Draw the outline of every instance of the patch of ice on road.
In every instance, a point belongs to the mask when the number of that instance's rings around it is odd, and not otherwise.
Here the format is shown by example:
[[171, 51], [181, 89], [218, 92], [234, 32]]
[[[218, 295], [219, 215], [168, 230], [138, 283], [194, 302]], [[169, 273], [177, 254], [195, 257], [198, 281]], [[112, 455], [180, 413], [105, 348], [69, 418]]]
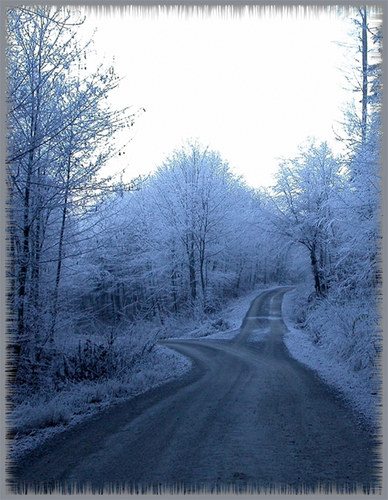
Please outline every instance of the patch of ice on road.
[[259, 328], [255, 330], [253, 330], [248, 339], [248, 343], [252, 343], [263, 342], [265, 341], [269, 333], [270, 329], [269, 328], [261, 329], [263, 328]]
[[204, 338], [209, 339], [215, 339], [230, 340], [234, 338], [237, 334], [239, 331], [239, 329], [235, 329], [233, 330], [223, 331], [208, 335]]
[[246, 315], [253, 300], [262, 292], [268, 288], [260, 288], [244, 296], [237, 299], [232, 300], [228, 305], [222, 312], [224, 318], [233, 329], [239, 329]]
[[341, 393], [344, 399], [363, 420], [367, 422], [370, 426], [374, 427], [376, 416], [376, 396], [372, 395], [370, 385], [361, 374], [353, 371], [345, 363], [338, 359], [335, 359], [327, 353], [323, 347], [313, 342], [306, 331], [295, 327], [292, 318], [292, 305], [295, 299], [295, 290], [285, 294], [282, 305], [283, 320], [288, 330], [284, 337], [284, 342], [292, 357], [317, 372], [322, 379]]
[[252, 319], [256, 319], [273, 320], [277, 320], [282, 319], [281, 316], [275, 315], [272, 315], [268, 316], [248, 316], [247, 318]]
[[[271, 288], [266, 287], [260, 288], [240, 298], [231, 300], [226, 308], [220, 312], [220, 316], [234, 329], [220, 332], [206, 336], [206, 338], [217, 339], [232, 339], [238, 334], [243, 321], [253, 301], [264, 291], [272, 290], [280, 287], [275, 286]], [[258, 329], [249, 336], [248, 342], [263, 342], [268, 334], [269, 330]], [[274, 316], [249, 316], [250, 319], [279, 320], [281, 317], [273, 315]]]

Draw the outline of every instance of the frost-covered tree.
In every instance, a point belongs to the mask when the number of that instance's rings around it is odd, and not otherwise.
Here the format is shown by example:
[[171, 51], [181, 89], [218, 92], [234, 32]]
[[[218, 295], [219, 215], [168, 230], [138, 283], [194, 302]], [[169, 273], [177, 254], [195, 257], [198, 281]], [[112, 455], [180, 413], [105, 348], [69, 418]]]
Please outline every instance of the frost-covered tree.
[[379, 203], [381, 187], [381, 143], [382, 139], [381, 112], [382, 95], [381, 66], [382, 36], [378, 10], [364, 6], [359, 8], [354, 19], [358, 44], [355, 48], [358, 65], [356, 72], [357, 78], [351, 81], [356, 97], [355, 101], [346, 116], [344, 141], [347, 145], [346, 165], [349, 175], [348, 189], [343, 198], [347, 222], [344, 226], [344, 240], [342, 260], [347, 276], [345, 283], [353, 288], [363, 288], [376, 285], [379, 281], [377, 265], [378, 259], [379, 224]]
[[[100, 208], [104, 216], [95, 227], [96, 234], [94, 240], [99, 242], [98, 248], [88, 253], [90, 291], [84, 295], [84, 302], [94, 309], [104, 321], [136, 320], [141, 318], [161, 320], [171, 314], [190, 314], [215, 311], [225, 299], [251, 289], [260, 282], [273, 279], [276, 273], [271, 258], [267, 236], [260, 228], [260, 196], [232, 174], [228, 165], [219, 154], [196, 143], [187, 143], [184, 147], [173, 152], [156, 172], [137, 190], [111, 200]], [[265, 270], [265, 263], [270, 267], [270, 273]]]
[[8, 171], [10, 227], [10, 246], [13, 264], [10, 271], [13, 288], [10, 308], [16, 311], [15, 357], [39, 361], [48, 344], [53, 342], [60, 299], [60, 285], [67, 244], [75, 241], [76, 220], [85, 219], [93, 206], [104, 191], [111, 188], [110, 180], [98, 176], [100, 169], [115, 152], [111, 140], [116, 130], [132, 125], [134, 117], [126, 110], [115, 111], [110, 108], [107, 98], [119, 81], [113, 70], [100, 68], [93, 73], [87, 73], [86, 60], [88, 47], [79, 45], [76, 38], [76, 29], [80, 22], [69, 9], [45, 7], [19, 7], [8, 10], [8, 39], [7, 64], [8, 88]]
[[[330, 167], [328, 176], [315, 168], [322, 162], [304, 162], [302, 170], [300, 161], [288, 161], [281, 167], [274, 200], [278, 213], [274, 220], [280, 233], [296, 240], [309, 250], [311, 267], [315, 285], [315, 297], [308, 292], [304, 300], [300, 300], [298, 314], [314, 339], [332, 356], [342, 362], [346, 362], [353, 370], [365, 370], [365, 378], [373, 380], [379, 348], [377, 300], [381, 281], [379, 266], [379, 242], [380, 160], [382, 135], [380, 113], [382, 95], [379, 54], [381, 50], [381, 33], [376, 10], [361, 6], [357, 11], [354, 21], [357, 31], [354, 52], [358, 67], [354, 70], [355, 79], [350, 81], [356, 98], [345, 114], [345, 131], [341, 139], [346, 147], [344, 154], [333, 162], [324, 163]], [[309, 147], [305, 158], [315, 155], [314, 148]], [[309, 182], [316, 177], [316, 182]]]
[[211, 274], [218, 274], [218, 279], [222, 279], [222, 274], [226, 272], [219, 262], [214, 262], [216, 254], [221, 261], [221, 255], [227, 247], [233, 225], [232, 217], [233, 203], [238, 197], [233, 195], [238, 188], [238, 180], [233, 178], [226, 163], [222, 161], [217, 153], [202, 148], [197, 144], [191, 144], [186, 148], [175, 152], [156, 173], [154, 187], [154, 200], [166, 224], [170, 226], [173, 231], [172, 237], [182, 248], [186, 257], [187, 270], [191, 299], [194, 304], [199, 295], [205, 307], [208, 299], [209, 285]]
[[367, 142], [371, 127], [373, 128], [373, 118], [382, 101], [381, 74], [382, 37], [381, 14], [378, 7], [370, 7], [362, 6], [356, 9], [353, 21], [354, 28], [352, 33], [353, 43], [348, 47], [349, 59], [354, 62], [345, 72], [345, 76], [349, 90], [354, 94], [354, 99], [350, 102], [345, 112], [343, 125], [344, 129], [342, 134], [337, 134], [337, 139], [343, 142], [347, 148], [348, 157], [352, 158], [356, 150]]
[[326, 143], [316, 145], [311, 141], [300, 150], [300, 155], [292, 160], [284, 161], [280, 166], [277, 176], [277, 183], [274, 188], [272, 221], [278, 232], [294, 244], [300, 245], [307, 250], [314, 280], [316, 294], [320, 296], [325, 295], [330, 285], [330, 281], [333, 273], [333, 253], [336, 243], [335, 215], [332, 210], [337, 202], [342, 182], [340, 174], [340, 163], [334, 156]]

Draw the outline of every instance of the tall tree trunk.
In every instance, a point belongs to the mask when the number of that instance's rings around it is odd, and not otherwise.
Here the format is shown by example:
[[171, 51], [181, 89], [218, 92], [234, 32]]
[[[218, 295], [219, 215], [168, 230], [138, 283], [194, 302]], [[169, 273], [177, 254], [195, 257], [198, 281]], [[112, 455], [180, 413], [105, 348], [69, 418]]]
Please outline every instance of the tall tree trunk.
[[360, 13], [362, 22], [361, 27], [362, 31], [361, 35], [362, 49], [362, 144], [364, 145], [366, 140], [367, 122], [367, 111], [368, 89], [368, 43], [367, 36], [368, 32], [367, 19], [367, 14], [366, 7], [360, 8]]
[[[38, 325], [41, 318], [41, 292], [40, 288], [41, 282], [41, 256], [45, 232], [45, 228], [47, 221], [47, 217], [43, 217], [43, 212], [40, 208], [42, 207], [42, 202], [44, 202], [40, 187], [41, 179], [41, 171], [38, 166], [37, 177], [37, 191], [38, 189], [37, 201], [39, 208], [39, 212], [36, 217], [35, 231], [32, 239], [33, 249], [32, 256], [33, 254], [33, 261], [31, 269], [31, 301], [34, 312], [34, 322]], [[36, 331], [36, 336], [39, 334]]]
[[188, 245], [187, 244], [188, 250], [189, 272], [189, 277], [191, 297], [193, 303], [195, 302], [197, 294], [197, 285], [195, 265], [195, 249], [194, 238], [193, 234], [190, 234]]
[[170, 273], [171, 281], [171, 285], [173, 304], [173, 309], [174, 313], [178, 313], [177, 296], [177, 279], [176, 260], [175, 247], [175, 243], [173, 240], [171, 248], [171, 275]]
[[319, 267], [319, 261], [317, 257], [317, 253], [316, 246], [312, 245], [310, 248], [310, 258], [312, 269], [314, 280], [316, 295], [319, 296], [323, 296], [326, 291], [326, 285]]
[[[65, 230], [68, 206], [69, 189], [71, 169], [71, 153], [69, 153], [67, 164], [66, 179], [65, 190], [62, 213], [60, 232], [58, 246], [58, 250], [57, 265], [54, 289], [53, 295], [52, 318], [51, 326], [48, 340], [51, 344], [54, 339], [58, 310], [59, 285], [60, 283], [63, 255], [63, 250], [64, 234]], [[70, 141], [70, 149], [71, 147], [71, 139]]]
[[[31, 234], [31, 193], [35, 158], [35, 154], [37, 149], [38, 120], [40, 113], [40, 103], [41, 97], [40, 93], [41, 73], [41, 67], [39, 64], [36, 76], [33, 68], [31, 74], [31, 80], [37, 88], [31, 92], [31, 109], [29, 133], [29, 151], [27, 163], [27, 172], [23, 203], [23, 221], [21, 263], [18, 278], [18, 318], [17, 322], [18, 342], [25, 344], [27, 333], [26, 322], [26, 305], [28, 290], [28, 277], [32, 263], [31, 246], [30, 242]], [[20, 355], [21, 348], [21, 344], [17, 347], [17, 354]], [[39, 54], [39, 63], [40, 65], [41, 59]]]
[[25, 334], [25, 313], [26, 307], [27, 285], [29, 266], [31, 265], [30, 244], [30, 206], [31, 184], [34, 154], [32, 150], [29, 155], [27, 175], [23, 203], [23, 221], [21, 261], [20, 268], [18, 275], [18, 336], [21, 342]]
[[206, 293], [206, 289], [205, 268], [205, 243], [206, 242], [202, 241], [200, 247], [199, 263], [200, 267], [200, 276], [201, 286], [203, 301], [204, 307], [206, 304], [206, 299], [207, 301]]
[[174, 313], [177, 313], [178, 311], [177, 300], [177, 296], [176, 289], [177, 291], [176, 275], [176, 271], [175, 267], [174, 267], [171, 272], [171, 284], [173, 303], [173, 309]]

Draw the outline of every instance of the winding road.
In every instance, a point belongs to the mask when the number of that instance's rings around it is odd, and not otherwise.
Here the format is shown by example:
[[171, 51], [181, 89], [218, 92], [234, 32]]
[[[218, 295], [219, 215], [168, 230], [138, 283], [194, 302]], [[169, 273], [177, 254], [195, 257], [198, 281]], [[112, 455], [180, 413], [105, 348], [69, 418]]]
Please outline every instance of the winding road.
[[[163, 344], [193, 360], [193, 369], [183, 377], [112, 408], [53, 439], [50, 443], [26, 457], [15, 470], [15, 488], [22, 488], [23, 483], [47, 486], [48, 490], [56, 486], [65, 490], [70, 485], [108, 491], [133, 491], [137, 487], [151, 488], [155, 491], [179, 487], [183, 493], [204, 490], [215, 492], [230, 488], [234, 491], [276, 491], [293, 492], [314, 491], [351, 492], [363, 487], [365, 492], [378, 488], [377, 465], [378, 457], [375, 439], [358, 425], [351, 412], [332, 389], [327, 386], [310, 370], [290, 356], [283, 342], [283, 335], [286, 329], [282, 319], [281, 304], [288, 287], [280, 287], [262, 293], [253, 302], [236, 337], [232, 340], [168, 340]], [[253, 343], [248, 340], [254, 332], [267, 332], [262, 341]]]

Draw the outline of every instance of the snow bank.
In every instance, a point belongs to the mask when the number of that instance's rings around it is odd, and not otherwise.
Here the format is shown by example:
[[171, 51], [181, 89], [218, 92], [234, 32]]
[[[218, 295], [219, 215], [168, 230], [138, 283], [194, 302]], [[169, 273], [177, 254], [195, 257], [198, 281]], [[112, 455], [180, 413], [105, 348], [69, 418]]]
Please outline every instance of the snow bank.
[[295, 327], [293, 315], [293, 304], [296, 299], [296, 290], [285, 293], [282, 305], [283, 320], [287, 327], [288, 331], [284, 337], [285, 343], [292, 357], [296, 359], [310, 368], [316, 371], [325, 382], [338, 390], [344, 399], [351, 407], [358, 417], [370, 427], [375, 429], [376, 423], [376, 410], [378, 407], [378, 401], [375, 386], [370, 380], [366, 379], [362, 372], [355, 372], [342, 360], [334, 357], [318, 344], [314, 343], [306, 331]]

